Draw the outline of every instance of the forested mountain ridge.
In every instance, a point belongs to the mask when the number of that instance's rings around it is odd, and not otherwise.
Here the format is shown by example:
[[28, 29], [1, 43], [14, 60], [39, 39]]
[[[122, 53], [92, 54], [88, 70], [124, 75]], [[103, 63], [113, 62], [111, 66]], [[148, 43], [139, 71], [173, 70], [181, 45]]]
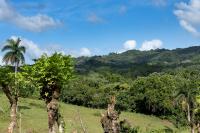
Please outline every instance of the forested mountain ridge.
[[87, 73], [91, 71], [101, 72], [104, 71], [109, 71], [111, 72], [121, 74], [130, 77], [145, 76], [153, 72], [159, 72], [166, 71], [181, 67], [187, 67], [200, 64], [200, 46], [192, 46], [194, 47], [183, 48], [179, 48], [171, 50], [165, 49], [159, 49], [147, 51], [131, 50], [127, 51], [123, 53], [111, 53], [108, 55], [100, 56], [84, 57], [80, 57], [76, 59], [76, 68], [77, 72], [81, 74], [83, 73]]

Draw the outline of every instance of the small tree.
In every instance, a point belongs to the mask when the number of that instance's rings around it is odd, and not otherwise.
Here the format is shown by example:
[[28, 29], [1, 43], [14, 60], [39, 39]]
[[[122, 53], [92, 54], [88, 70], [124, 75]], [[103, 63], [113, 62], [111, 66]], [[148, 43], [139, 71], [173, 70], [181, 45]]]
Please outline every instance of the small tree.
[[24, 68], [24, 76], [29, 77], [35, 84], [37, 86], [40, 88], [40, 95], [43, 100], [44, 98], [47, 107], [48, 117], [49, 133], [55, 133], [56, 128], [56, 122], [59, 128], [59, 132], [62, 133], [64, 132], [64, 122], [59, 111], [59, 106], [58, 102], [61, 91], [63, 85], [67, 83], [72, 76], [73, 72], [73, 65], [72, 58], [69, 56], [65, 56], [61, 54], [55, 53], [52, 56], [48, 57], [47, 55], [43, 55], [37, 60], [36, 61], [34, 65], [27, 67]]

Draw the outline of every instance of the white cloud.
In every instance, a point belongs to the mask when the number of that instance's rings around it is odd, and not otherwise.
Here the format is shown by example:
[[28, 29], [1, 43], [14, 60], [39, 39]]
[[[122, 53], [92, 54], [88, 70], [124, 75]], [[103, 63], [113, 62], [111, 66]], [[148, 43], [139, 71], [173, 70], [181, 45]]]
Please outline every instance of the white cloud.
[[92, 13], [88, 16], [87, 20], [92, 23], [101, 23], [105, 21], [100, 17], [96, 15], [98, 14]]
[[199, 33], [196, 28], [191, 25], [191, 24], [184, 20], [180, 20], [180, 24], [183, 28], [189, 32], [194, 34], [195, 35], [199, 35]]
[[161, 40], [155, 39], [154, 40], [148, 41], [144, 41], [140, 49], [141, 51], [145, 51], [157, 49], [162, 47], [163, 43]]
[[134, 40], [127, 40], [123, 45], [123, 50], [122, 48], [119, 52], [118, 50], [118, 53], [122, 53], [126, 51], [135, 49], [137, 44], [138, 43]]
[[200, 0], [190, 0], [189, 3], [181, 2], [176, 5], [177, 9], [174, 12], [174, 13], [178, 18], [181, 26], [187, 31], [191, 33], [196, 36], [200, 36], [199, 28], [200, 26]]
[[81, 48], [79, 56], [91, 56], [92, 55], [90, 50], [87, 48]]
[[6, 0], [0, 0], [0, 20], [3, 21], [9, 22], [15, 24], [17, 26], [30, 31], [36, 32], [40, 32], [49, 28], [57, 26], [61, 23], [60, 22], [55, 20], [52, 18], [46, 15], [42, 14], [38, 14], [34, 16], [24, 16], [16, 11], [13, 7], [10, 6]]
[[124, 46], [124, 50], [131, 50], [135, 48], [137, 43], [136, 42], [135, 40], [130, 40], [126, 41], [123, 45]]
[[[49, 45], [48, 46], [48, 47], [43, 49], [39, 47], [40, 46], [36, 43], [28, 39], [20, 37], [21, 41], [21, 45], [25, 46], [26, 48], [26, 55], [31, 59], [39, 58], [41, 55], [45, 53], [50, 56], [51, 55], [56, 52], [64, 54], [68, 54], [74, 56], [72, 57], [87, 56], [91, 56], [92, 54], [90, 50], [91, 49], [89, 49], [85, 47], [84, 47], [79, 50], [67, 50], [60, 47], [61, 46], [57, 44]], [[10, 38], [15, 39], [19, 38], [16, 36], [11, 36]]]
[[[21, 45], [26, 47], [26, 52], [25, 54], [31, 59], [39, 58], [41, 55], [45, 53], [45, 54], [50, 55], [56, 52], [60, 53], [65, 54], [64, 50], [59, 47], [61, 46], [54, 44], [56, 45], [49, 45], [48, 48], [42, 49], [39, 47], [39, 45], [32, 41], [28, 39], [24, 38], [21, 38], [20, 36], [21, 41]], [[19, 37], [15, 36], [11, 36], [10, 38], [15, 39], [15, 40]]]
[[0, 58], [0, 65], [4, 65], [4, 63], [2, 61], [3, 57], [1, 55]]

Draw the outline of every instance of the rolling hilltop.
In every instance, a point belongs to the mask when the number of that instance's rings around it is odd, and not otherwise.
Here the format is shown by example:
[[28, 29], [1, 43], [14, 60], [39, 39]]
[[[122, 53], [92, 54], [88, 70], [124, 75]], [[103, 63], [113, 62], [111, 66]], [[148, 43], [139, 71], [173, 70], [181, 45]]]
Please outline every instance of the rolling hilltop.
[[115, 53], [111, 53], [108, 55], [101, 56], [85, 57], [80, 57], [76, 59], [76, 68], [77, 72], [81, 74], [90, 72], [91, 71], [100, 72], [104, 71], [108, 71], [130, 77], [145, 76], [153, 72], [158, 72], [174, 70], [174, 68], [195, 66], [200, 64], [200, 46], [192, 46], [194, 47], [184, 48], [178, 48], [173, 50], [163, 49], [159, 49], [147, 51], [132, 50], [124, 52], [119, 54]]

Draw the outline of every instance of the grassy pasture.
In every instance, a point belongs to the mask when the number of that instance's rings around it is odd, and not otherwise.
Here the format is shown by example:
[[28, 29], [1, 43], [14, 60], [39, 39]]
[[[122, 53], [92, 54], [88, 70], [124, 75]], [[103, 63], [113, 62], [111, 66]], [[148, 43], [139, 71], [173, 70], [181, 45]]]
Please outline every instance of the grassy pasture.
[[[60, 105], [61, 107], [61, 111], [64, 117], [66, 124], [66, 132], [69, 133], [76, 129], [80, 133], [82, 132], [81, 123], [80, 121], [82, 120], [84, 126], [88, 132], [89, 133], [101, 133], [103, 132], [101, 127], [100, 120], [100, 114], [104, 112], [104, 110], [96, 109], [92, 109], [78, 106], [61, 103]], [[44, 102], [39, 100], [23, 98], [21, 98], [19, 102], [19, 107], [21, 115], [21, 129], [22, 133], [47, 133], [48, 131], [47, 120], [47, 114]], [[125, 118], [129, 120], [133, 126], [140, 126], [142, 132], [146, 133], [148, 131], [153, 129], [157, 130], [162, 129], [174, 130], [178, 133], [185, 133], [188, 131], [181, 131], [176, 129], [173, 124], [166, 120], [163, 120], [159, 118], [152, 116], [145, 115], [136, 113], [122, 112], [121, 116], [120, 114], [120, 119], [125, 119]], [[0, 133], [5, 133], [6, 131], [7, 126], [9, 122], [9, 106], [7, 98], [2, 94], [0, 94], [0, 100], [1, 98], [0, 107]]]

